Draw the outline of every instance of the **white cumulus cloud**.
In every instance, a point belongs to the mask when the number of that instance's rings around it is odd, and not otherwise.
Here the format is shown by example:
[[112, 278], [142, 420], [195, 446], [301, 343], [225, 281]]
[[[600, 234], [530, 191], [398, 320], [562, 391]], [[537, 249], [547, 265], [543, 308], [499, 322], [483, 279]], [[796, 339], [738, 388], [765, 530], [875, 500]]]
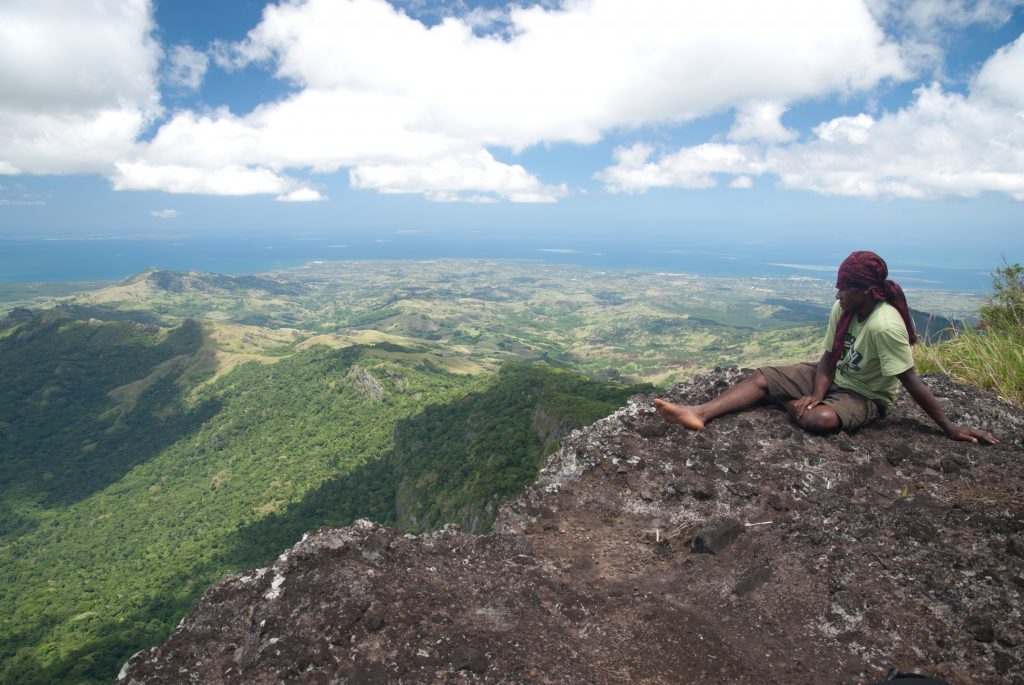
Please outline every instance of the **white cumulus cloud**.
[[915, 101], [907, 108], [874, 119], [865, 115], [828, 122], [817, 129], [819, 137], [805, 144], [776, 149], [768, 152], [768, 167], [781, 178], [782, 187], [858, 197], [892, 196], [896, 197], [929, 198], [952, 195], [974, 196], [987, 191], [1004, 193], [1024, 201], [1024, 120], [1019, 113], [980, 98], [945, 92], [938, 84], [917, 89]]
[[314, 189], [306, 187], [301, 187], [294, 190], [276, 197], [276, 201], [289, 202], [312, 202], [321, 201], [326, 199], [320, 192]]
[[788, 142], [798, 137], [797, 132], [782, 126], [781, 117], [784, 112], [784, 107], [776, 103], [768, 102], [755, 102], [737, 108], [735, 124], [728, 134], [729, 139], [742, 142], [754, 140], [766, 142]]
[[650, 160], [654, 150], [649, 146], [641, 143], [628, 148], [618, 148], [614, 154], [617, 165], [607, 168], [596, 175], [613, 192], [643, 192], [651, 188], [666, 187], [678, 187], [696, 189], [713, 187], [717, 185], [715, 174], [757, 175], [765, 171], [765, 163], [757, 148], [732, 144], [709, 143], [681, 149], [677, 152], [663, 155], [655, 161]]
[[298, 182], [265, 168], [232, 165], [215, 168], [202, 168], [171, 164], [153, 165], [143, 161], [118, 162], [112, 179], [115, 190], [161, 190], [172, 193], [182, 193], [220, 195], [281, 194], [293, 191]]
[[868, 5], [873, 14], [883, 21], [915, 29], [918, 33], [932, 35], [951, 28], [961, 28], [974, 24], [1000, 25], [1011, 19], [1015, 8], [1024, 5], [1024, 0], [868, 0]]
[[945, 78], [945, 46], [956, 40], [956, 33], [975, 25], [991, 27], [1002, 25], [1011, 20], [1016, 9], [1024, 5], [1024, 0], [866, 0], [868, 7], [877, 20], [892, 33], [900, 36], [900, 50], [906, 64], [916, 71], [923, 73], [931, 72], [940, 80]]
[[95, 0], [88, 2], [64, 2], [57, 0], [0, 3], [0, 174], [109, 172], [115, 159], [131, 151], [140, 132], [160, 112], [155, 72], [162, 51], [149, 34], [153, 28], [150, 5], [144, 0]]
[[[487, 151], [481, 151], [473, 155], [454, 156], [433, 161], [427, 164], [360, 164], [350, 171], [350, 182], [353, 187], [374, 189], [387, 193], [420, 193], [439, 201], [453, 201], [461, 198], [458, 192], [466, 189], [487, 192], [514, 202], [534, 203], [553, 202], [567, 194], [568, 190], [564, 185], [554, 186], [545, 185], [521, 166], [505, 164], [498, 161]], [[480, 201], [481, 197], [478, 192], [472, 195], [475, 201]]]
[[[795, 102], [870, 92], [882, 83], [911, 78], [909, 63], [939, 49], [927, 34], [935, 27], [1002, 22], [1018, 0], [791, 0], [776, 4], [758, 0], [580, 0], [470, 11], [456, 1], [462, 12], [430, 27], [384, 0], [290, 0], [266, 6], [260, 21], [240, 43], [214, 45], [213, 62], [227, 70], [257, 65], [295, 86], [291, 93], [241, 114], [225, 109], [178, 110], [143, 140], [140, 136], [161, 112], [156, 88], [162, 51], [153, 38], [152, 6], [144, 0], [39, 1], [0, 4], [0, 174], [103, 172], [117, 189], [225, 195], [268, 194], [282, 201], [316, 201], [324, 198], [304, 176], [348, 170], [351, 187], [385, 193], [417, 193], [438, 201], [552, 202], [570, 193], [564, 183], [543, 178], [514, 160], [527, 147], [560, 143], [592, 144], [609, 136], [680, 124], [721, 112], [735, 111], [732, 130], [701, 145], [665, 152], [642, 143], [617, 149], [614, 164], [596, 175], [615, 192], [639, 192], [652, 187], [707, 188], [720, 182], [747, 188], [758, 175], [775, 174], [783, 187], [862, 196], [891, 195], [918, 197], [998, 191], [1019, 197], [1022, 52], [1018, 42], [991, 57], [963, 96], [936, 84], [918, 89], [913, 102], [895, 113], [847, 115], [823, 122], [803, 139], [782, 120]], [[166, 83], [197, 90], [211, 61], [205, 53], [179, 44], [170, 49], [162, 71]], [[878, 23], [913, 27], [922, 38], [896, 41]]]
[[[394, 193], [420, 193], [437, 200], [498, 198], [528, 202], [552, 201], [567, 194], [561, 183], [544, 182], [522, 166], [495, 161], [492, 148], [518, 151], [534, 145], [561, 142], [594, 143], [616, 129], [686, 121], [732, 106], [749, 113], [749, 122], [737, 124], [734, 140], [784, 140], [793, 135], [778, 121], [790, 101], [871, 88], [884, 79], [906, 76], [897, 48], [886, 38], [860, 0], [798, 0], [776, 5], [753, 0], [678, 3], [674, 0], [577, 0], [554, 7], [509, 7], [498, 12], [470, 12], [429, 27], [382, 0], [306, 0], [267, 6], [262, 20], [241, 43], [217, 46], [215, 62], [233, 69], [257, 62], [298, 87], [294, 94], [242, 116], [227, 111], [178, 113], [136, 151], [138, 166], [119, 164], [118, 187], [151, 187], [154, 167], [187, 168], [215, 175], [231, 167], [279, 172], [283, 168], [329, 173], [348, 167], [354, 187]], [[252, 176], [251, 192], [265, 192], [262, 177]], [[482, 27], [501, 26], [498, 34], [481, 34]], [[130, 178], [137, 169], [146, 179]]]
[[750, 177], [768, 173], [778, 176], [782, 187], [856, 197], [904, 197], [925, 199], [952, 195], [972, 197], [984, 192], [999, 192], [1024, 202], [1024, 80], [1020, 77], [1024, 56], [1024, 35], [992, 56], [979, 72], [968, 95], [947, 91], [938, 83], [920, 87], [908, 107], [876, 117], [865, 113], [831, 119], [814, 127], [814, 137], [806, 142], [763, 146], [724, 146], [712, 143], [680, 149], [651, 161], [652, 149], [641, 143], [616, 154], [616, 164], [597, 174], [612, 192], [639, 192], [656, 187], [705, 187], [716, 184], [713, 173]]
[[1004, 107], [1019, 114], [1024, 110], [1024, 34], [1013, 43], [999, 49], [983, 66], [975, 78], [971, 90], [973, 99]]
[[150, 212], [150, 215], [161, 219], [169, 219], [176, 218], [179, 214], [178, 210], [171, 209], [163, 209], [159, 210], [154, 210]]
[[199, 88], [208, 68], [209, 58], [205, 53], [198, 51], [187, 45], [177, 45], [170, 52], [166, 78], [169, 83], [194, 90]]
[[510, 13], [512, 39], [475, 35], [466, 20], [450, 19], [430, 30], [379, 0], [313, 0], [268, 8], [263, 21], [236, 50], [243, 59], [274, 63], [278, 75], [311, 89], [365, 91], [400, 95], [419, 128], [461, 138], [470, 136], [481, 142], [519, 148], [545, 141], [595, 142], [610, 127], [689, 119], [759, 97], [780, 102], [825, 93], [872, 87], [884, 78], [905, 76], [896, 47], [888, 42], [862, 3], [856, 0], [794, 0], [781, 5], [749, 0], [680, 3], [673, 0], [593, 0], [568, 3], [559, 9], [513, 8]]

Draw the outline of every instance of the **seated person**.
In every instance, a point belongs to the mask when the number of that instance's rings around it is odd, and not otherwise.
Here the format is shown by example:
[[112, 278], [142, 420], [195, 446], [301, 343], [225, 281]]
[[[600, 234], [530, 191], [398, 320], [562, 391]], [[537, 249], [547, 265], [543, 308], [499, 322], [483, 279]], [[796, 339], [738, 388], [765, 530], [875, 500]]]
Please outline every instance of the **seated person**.
[[822, 355], [817, 364], [805, 363], [792, 366], [764, 367], [707, 403], [691, 406], [673, 404], [660, 399], [655, 400], [656, 409], [664, 419], [693, 430], [701, 430], [713, 418], [749, 407], [767, 398], [782, 403], [796, 423], [810, 432], [823, 434], [841, 430], [852, 431], [889, 412], [901, 383], [913, 399], [938, 425], [950, 439], [995, 444], [1000, 441], [983, 430], [952, 424], [945, 415], [935, 397], [915, 373], [911, 349], [916, 337], [905, 295], [899, 285], [889, 279], [886, 262], [874, 252], [859, 251], [851, 254], [839, 268], [836, 302], [831, 311]]

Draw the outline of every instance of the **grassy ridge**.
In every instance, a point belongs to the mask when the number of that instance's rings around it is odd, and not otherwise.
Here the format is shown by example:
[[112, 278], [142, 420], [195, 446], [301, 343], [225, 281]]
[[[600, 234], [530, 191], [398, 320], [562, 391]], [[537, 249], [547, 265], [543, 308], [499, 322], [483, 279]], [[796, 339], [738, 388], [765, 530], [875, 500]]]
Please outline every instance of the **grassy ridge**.
[[981, 308], [982, 326], [978, 329], [964, 327], [951, 339], [932, 346], [915, 346], [915, 361], [920, 371], [941, 371], [955, 380], [988, 390], [1019, 406], [1024, 407], [1024, 267], [1018, 264], [1004, 265], [996, 270], [993, 281], [993, 294], [989, 303]]

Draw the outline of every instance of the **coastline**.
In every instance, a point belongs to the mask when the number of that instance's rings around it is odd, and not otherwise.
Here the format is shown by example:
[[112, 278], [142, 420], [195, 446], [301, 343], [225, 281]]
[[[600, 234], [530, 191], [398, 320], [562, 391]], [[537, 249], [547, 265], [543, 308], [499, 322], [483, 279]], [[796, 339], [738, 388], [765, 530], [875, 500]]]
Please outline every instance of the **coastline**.
[[[595, 240], [582, 245], [570, 238], [545, 240], [534, 237], [520, 241], [503, 238], [470, 241], [457, 237], [441, 239], [403, 236], [385, 240], [362, 237], [209, 236], [191, 237], [174, 234], [166, 236], [145, 235], [133, 238], [71, 237], [61, 238], [24, 236], [0, 238], [0, 284], [50, 283], [60, 281], [119, 281], [153, 267], [182, 272], [194, 270], [233, 276], [257, 274], [296, 268], [315, 261], [405, 261], [478, 259], [572, 265], [597, 270], [625, 270], [737, 277], [807, 277], [830, 280], [845, 251], [825, 248], [811, 252], [764, 246], [706, 246], [686, 250], [670, 244], [641, 244]], [[991, 271], [999, 264], [959, 267], [921, 265], [922, 256], [914, 254], [908, 258], [896, 251], [884, 252], [894, 279], [907, 289], [934, 290], [987, 294], [991, 288]]]

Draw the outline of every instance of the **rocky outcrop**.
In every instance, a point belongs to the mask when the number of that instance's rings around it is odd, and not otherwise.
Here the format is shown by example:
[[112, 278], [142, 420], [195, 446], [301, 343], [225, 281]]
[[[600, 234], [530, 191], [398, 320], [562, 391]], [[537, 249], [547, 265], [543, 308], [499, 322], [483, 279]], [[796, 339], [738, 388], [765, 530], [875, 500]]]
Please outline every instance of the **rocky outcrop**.
[[361, 393], [370, 401], [377, 402], [381, 402], [386, 393], [383, 385], [370, 371], [354, 365], [349, 371], [347, 376], [352, 386]]
[[[363, 520], [347, 528], [312, 532], [269, 567], [228, 577], [210, 590], [164, 645], [131, 657], [118, 683], [203, 682], [271, 683], [494, 682], [585, 683], [861, 683], [882, 679], [890, 665], [940, 676], [954, 683], [1024, 682], [1024, 413], [995, 398], [936, 377], [926, 379], [953, 419], [988, 429], [1003, 439], [1003, 445], [985, 447], [947, 441], [912, 403], [903, 398], [890, 418], [851, 435], [815, 437], [794, 428], [780, 409], [766, 406], [717, 420], [698, 434], [661, 422], [647, 397], [633, 397], [627, 407], [568, 438], [525, 494], [501, 508], [492, 535], [469, 536], [452, 527], [413, 538]], [[740, 377], [738, 370], [716, 370], [668, 393], [675, 401], [700, 402]]]

